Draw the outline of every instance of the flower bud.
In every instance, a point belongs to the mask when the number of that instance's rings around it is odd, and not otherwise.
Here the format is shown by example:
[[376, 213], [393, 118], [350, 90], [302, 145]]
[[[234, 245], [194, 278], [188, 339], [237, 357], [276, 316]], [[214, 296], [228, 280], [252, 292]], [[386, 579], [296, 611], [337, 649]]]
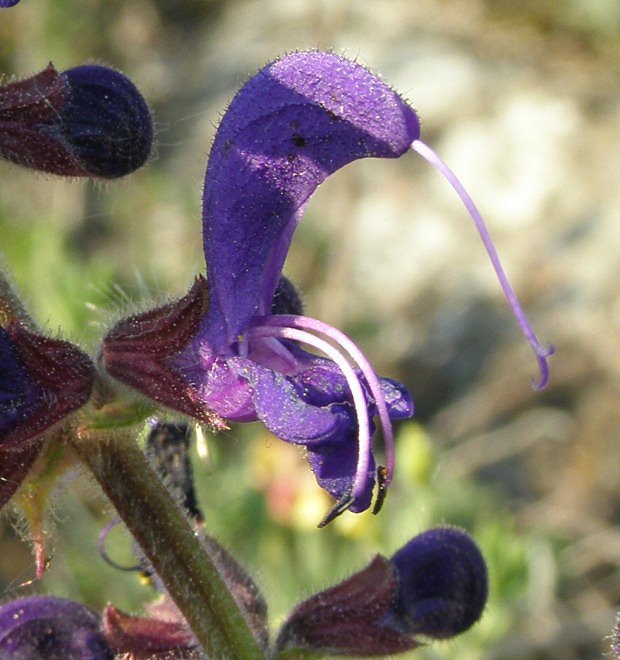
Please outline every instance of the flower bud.
[[299, 293], [291, 281], [286, 276], [281, 275], [276, 287], [276, 289], [271, 304], [271, 314], [299, 315], [303, 315], [303, 303]]
[[45, 337], [30, 330], [17, 321], [11, 321], [6, 328], [0, 327], [0, 450], [11, 451], [22, 448], [53, 425], [83, 405], [90, 396], [94, 380], [94, 368], [89, 358], [79, 348], [67, 341]]
[[132, 659], [160, 657], [191, 657], [192, 650], [196, 649], [197, 643], [187, 625], [179, 622], [163, 620], [153, 618], [133, 616], [125, 613], [111, 605], [107, 605], [103, 613], [103, 630], [107, 639], [115, 654], [128, 654]]
[[83, 65], [58, 73], [51, 62], [46, 69], [30, 78], [0, 86], [0, 156], [23, 166], [59, 175], [84, 177], [117, 178], [134, 171], [145, 163], [151, 151], [153, 136], [152, 120], [147, 104], [134, 84], [122, 74], [108, 67], [97, 65]]
[[190, 431], [188, 425], [183, 423], [170, 423], [156, 421], [151, 423], [151, 430], [146, 438], [145, 453], [151, 464], [163, 480], [174, 499], [179, 502], [183, 509], [194, 521], [199, 522], [203, 521], [203, 515], [198, 505], [194, 483], [192, 466], [189, 455], [189, 443]]
[[127, 317], [115, 325], [103, 340], [101, 358], [106, 371], [113, 377], [161, 404], [193, 417], [215, 428], [226, 428], [221, 419], [207, 408], [190, 382], [175, 368], [173, 361], [197, 332], [208, 304], [206, 283], [203, 277], [198, 277], [189, 292], [182, 298], [152, 310]]
[[405, 632], [412, 634], [423, 634], [436, 639], [450, 638], [467, 630], [480, 618], [488, 596], [488, 582], [486, 565], [479, 549], [467, 534], [455, 528], [446, 527], [429, 530], [415, 537], [395, 554], [391, 560], [396, 567], [399, 578], [398, 596], [394, 606], [393, 614], [396, 625]]
[[436, 528], [416, 536], [393, 556], [391, 560], [378, 556], [365, 568], [338, 585], [316, 594], [296, 607], [278, 635], [276, 650], [280, 651], [297, 649], [319, 654], [365, 657], [398, 653], [415, 648], [423, 644], [414, 636], [421, 635], [436, 639], [450, 638], [466, 630], [481, 616], [487, 598], [487, 572], [481, 553], [468, 535], [454, 528]]
[[113, 657], [105, 638], [99, 631], [100, 617], [88, 608], [67, 599], [48, 596], [32, 596], [10, 601], [0, 607], [0, 656], [4, 658], [45, 658], [49, 660], [59, 660], [69, 658], [79, 658], [83, 660], [107, 660]]

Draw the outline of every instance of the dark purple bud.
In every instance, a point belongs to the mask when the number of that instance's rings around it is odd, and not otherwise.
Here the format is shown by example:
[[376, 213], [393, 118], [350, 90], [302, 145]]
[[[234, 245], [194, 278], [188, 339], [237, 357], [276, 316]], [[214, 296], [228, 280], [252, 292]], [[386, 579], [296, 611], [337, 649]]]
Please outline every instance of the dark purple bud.
[[299, 650], [328, 655], [354, 655], [360, 657], [393, 654], [416, 648], [423, 643], [414, 637], [421, 634], [436, 639], [450, 638], [466, 630], [481, 616], [487, 598], [487, 571], [481, 552], [465, 533], [453, 528], [437, 528], [418, 535], [396, 553], [390, 561], [378, 555], [367, 567], [336, 586], [316, 594], [296, 607], [278, 635], [276, 651]]
[[410, 634], [423, 634], [436, 639], [443, 639], [455, 636], [471, 627], [481, 617], [488, 594], [488, 581], [486, 565], [479, 549], [466, 533], [455, 528], [446, 527], [429, 530], [415, 537], [392, 557], [392, 562], [396, 567], [399, 579], [398, 594], [393, 613], [394, 621], [399, 629]]
[[11, 601], [0, 606], [0, 657], [16, 659], [44, 658], [48, 660], [65, 660], [69, 658], [80, 658], [80, 660], [98, 660], [111, 659], [113, 655], [104, 637], [99, 631], [100, 617], [88, 608], [67, 599], [48, 596], [32, 596]]
[[183, 658], [192, 657], [192, 651], [196, 649], [197, 643], [187, 625], [179, 622], [134, 616], [125, 613], [109, 604], [104, 610], [103, 617], [103, 630], [106, 638], [114, 653], [118, 655], [127, 654], [134, 660], [158, 657], [173, 658]]
[[35, 409], [38, 401], [42, 395], [40, 389], [25, 371], [24, 367], [17, 354], [13, 340], [5, 328], [0, 327], [0, 440], [4, 441], [12, 429], [19, 425], [20, 420], [27, 419]]
[[251, 577], [234, 557], [212, 537], [206, 535], [203, 540], [203, 546], [216, 565], [221, 576], [226, 583], [237, 604], [243, 612], [247, 623], [256, 641], [262, 649], [266, 649], [268, 644], [269, 636], [267, 625], [267, 605], [258, 587]]
[[193, 472], [189, 454], [189, 439], [190, 433], [188, 425], [183, 423], [172, 423], [156, 422], [152, 427], [146, 439], [145, 453], [151, 464], [160, 476], [175, 499], [179, 501], [183, 509], [195, 521], [200, 523], [203, 519], [203, 515], [198, 506], [194, 484]]
[[188, 415], [219, 429], [226, 428], [222, 420], [207, 407], [191, 384], [174, 367], [174, 359], [197, 332], [208, 305], [207, 287], [203, 277], [198, 277], [186, 296], [158, 308], [124, 318], [107, 334], [102, 343], [102, 361], [107, 372], [113, 377], [163, 405]]
[[0, 328], [0, 450], [7, 452], [16, 449], [22, 450], [28, 443], [39, 436], [50, 427], [83, 405], [90, 396], [94, 380], [94, 368], [88, 356], [74, 345], [66, 341], [45, 337], [30, 330], [17, 321], [11, 321], [6, 328]]
[[83, 65], [63, 72], [71, 89], [70, 99], [63, 109], [61, 132], [71, 144], [79, 160], [86, 165], [90, 175], [106, 178], [115, 178], [129, 174], [143, 165], [151, 152], [153, 136], [153, 127], [150, 111], [143, 97], [133, 83], [125, 76], [111, 68], [95, 65]]
[[272, 301], [270, 311], [272, 315], [280, 314], [289, 315], [303, 315], [303, 303], [299, 293], [291, 281], [286, 276], [281, 275], [276, 288]]
[[59, 74], [51, 63], [45, 70], [28, 79], [0, 87], [0, 156], [23, 166], [59, 175], [84, 177], [115, 178], [123, 176], [135, 170], [145, 163], [151, 151], [153, 136], [152, 120], [147, 104], [133, 83], [122, 74], [110, 68], [97, 65], [81, 65]]
[[286, 623], [281, 628], [276, 643], [276, 650], [300, 649], [327, 655], [356, 655], [361, 657], [397, 653], [416, 648], [420, 644], [408, 636], [383, 623], [383, 617], [390, 610], [397, 588], [397, 575], [393, 564], [378, 554], [367, 567], [336, 586], [318, 593], [296, 606]]

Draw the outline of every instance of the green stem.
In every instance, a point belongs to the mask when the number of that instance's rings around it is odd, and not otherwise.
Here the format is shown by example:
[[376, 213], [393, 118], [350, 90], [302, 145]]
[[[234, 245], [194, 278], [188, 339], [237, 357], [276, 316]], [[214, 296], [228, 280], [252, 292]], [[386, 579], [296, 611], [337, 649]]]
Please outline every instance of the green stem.
[[209, 658], [244, 660], [264, 659], [264, 654], [254, 639], [243, 615], [209, 555], [205, 551], [183, 515], [129, 433], [116, 431], [82, 432], [81, 437], [72, 442], [74, 449], [92, 472], [156, 572], [170, 596], [184, 616]]

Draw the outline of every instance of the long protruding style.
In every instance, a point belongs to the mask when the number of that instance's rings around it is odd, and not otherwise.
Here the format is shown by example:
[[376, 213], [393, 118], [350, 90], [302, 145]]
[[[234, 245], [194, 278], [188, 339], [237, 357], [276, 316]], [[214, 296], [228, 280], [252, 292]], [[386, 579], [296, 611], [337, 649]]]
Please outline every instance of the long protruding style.
[[426, 160], [446, 178], [464, 204], [473, 220], [482, 240], [505, 296], [524, 335], [531, 346], [538, 361], [540, 376], [538, 381], [532, 380], [535, 389], [542, 389], [548, 381], [549, 371], [547, 360], [554, 352], [554, 347], [550, 344], [543, 346], [536, 336], [505, 273], [485, 223], [478, 209], [470, 196], [458, 178], [450, 168], [430, 147], [417, 138], [411, 145], [412, 149]]

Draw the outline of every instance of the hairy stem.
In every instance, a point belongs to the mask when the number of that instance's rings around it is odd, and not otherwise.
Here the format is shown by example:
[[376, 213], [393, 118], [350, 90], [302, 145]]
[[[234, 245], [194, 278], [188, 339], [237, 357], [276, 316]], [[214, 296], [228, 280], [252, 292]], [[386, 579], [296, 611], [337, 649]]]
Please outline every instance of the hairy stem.
[[242, 660], [261, 659], [264, 655], [254, 639], [243, 615], [209, 555], [205, 551], [180, 510], [128, 432], [87, 430], [80, 433], [80, 437], [72, 442], [74, 449], [92, 472], [156, 572], [170, 596], [181, 611], [209, 658]]

